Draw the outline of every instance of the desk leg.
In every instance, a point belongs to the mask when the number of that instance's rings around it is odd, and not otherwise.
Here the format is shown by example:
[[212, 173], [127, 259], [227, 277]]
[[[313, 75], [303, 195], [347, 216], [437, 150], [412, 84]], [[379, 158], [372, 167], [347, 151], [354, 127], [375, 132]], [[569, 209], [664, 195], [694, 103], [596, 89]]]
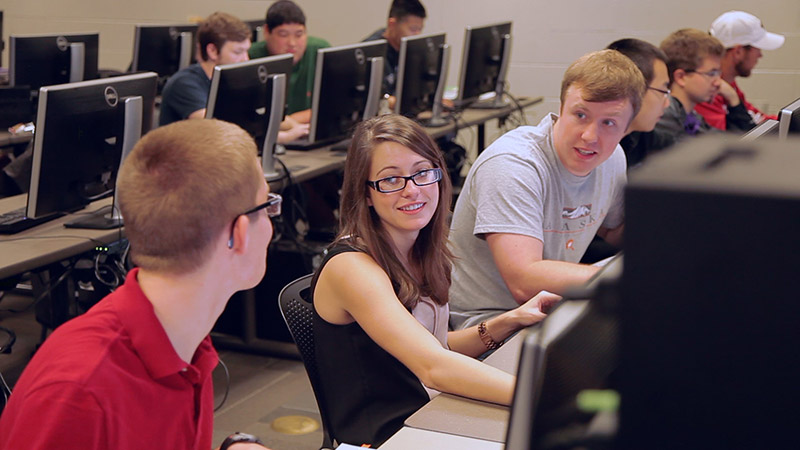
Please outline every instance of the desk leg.
[[477, 127], [478, 134], [477, 139], [477, 151], [479, 155], [485, 148], [485, 122], [478, 124]]
[[[40, 345], [44, 342], [49, 330], [53, 330], [60, 325], [76, 315], [74, 297], [73, 281], [67, 272], [71, 270], [59, 264], [54, 264], [32, 274], [31, 281], [33, 299], [40, 299], [35, 306], [35, 314], [36, 320], [42, 327]], [[54, 282], [59, 284], [53, 286]], [[60, 280], [63, 276], [66, 279]]]

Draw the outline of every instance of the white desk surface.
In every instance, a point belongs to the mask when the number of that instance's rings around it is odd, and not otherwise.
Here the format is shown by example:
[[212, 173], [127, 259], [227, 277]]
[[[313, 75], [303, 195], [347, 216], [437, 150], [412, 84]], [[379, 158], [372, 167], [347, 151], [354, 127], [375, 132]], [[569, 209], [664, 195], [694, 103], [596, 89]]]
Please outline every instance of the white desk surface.
[[503, 443], [488, 441], [450, 434], [418, 429], [409, 427], [404, 427], [383, 444], [380, 448], [382, 450], [397, 450], [442, 449], [465, 450], [501, 450], [505, 447]]
[[[509, 407], [457, 396], [449, 394], [440, 394], [417, 411], [405, 421], [405, 426], [413, 428], [500, 443], [505, 441], [507, 427], [509, 419]], [[513, 337], [502, 347], [485, 359], [485, 363], [515, 375], [518, 362], [520, 349], [524, 340], [522, 334], [519, 333]]]

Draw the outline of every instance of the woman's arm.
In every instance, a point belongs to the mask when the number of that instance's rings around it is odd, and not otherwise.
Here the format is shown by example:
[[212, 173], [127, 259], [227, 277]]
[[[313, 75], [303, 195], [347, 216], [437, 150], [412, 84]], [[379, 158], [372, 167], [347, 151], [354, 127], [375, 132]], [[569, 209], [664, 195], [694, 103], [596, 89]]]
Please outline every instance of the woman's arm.
[[314, 291], [315, 307], [322, 318], [331, 323], [346, 324], [355, 320], [372, 340], [411, 370], [426, 386], [444, 392], [501, 404], [511, 404], [515, 380], [513, 376], [462, 354], [443, 348], [439, 341], [409, 313], [396, 297], [389, 278], [370, 256], [362, 253], [350, 252], [337, 255], [328, 261], [320, 275]]
[[[544, 319], [549, 308], [562, 297], [546, 291], [542, 291], [522, 305], [486, 321], [486, 330], [494, 341], [500, 343], [519, 330], [534, 324]], [[451, 350], [473, 357], [477, 357], [486, 352], [488, 348], [481, 339], [478, 330], [478, 326], [448, 332], [448, 343]]]

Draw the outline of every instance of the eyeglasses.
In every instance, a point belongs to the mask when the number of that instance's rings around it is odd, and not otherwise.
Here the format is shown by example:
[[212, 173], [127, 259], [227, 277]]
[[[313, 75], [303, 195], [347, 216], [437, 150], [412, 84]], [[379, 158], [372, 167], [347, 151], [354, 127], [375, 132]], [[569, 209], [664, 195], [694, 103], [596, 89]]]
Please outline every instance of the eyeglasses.
[[666, 97], [667, 97], [671, 94], [671, 90], [670, 89], [666, 89], [666, 90], [651, 86], [649, 86], [646, 88], [662, 94]]
[[238, 215], [248, 215], [263, 209], [267, 210], [268, 217], [275, 217], [281, 215], [282, 198], [279, 194], [269, 193], [266, 202], [252, 208]]
[[[252, 214], [266, 208], [267, 215], [271, 218], [281, 215], [282, 198], [279, 194], [269, 193], [265, 202], [254, 207], [238, 215], [234, 218], [234, 223], [239, 216]], [[228, 242], [228, 248], [232, 249], [234, 245], [233, 227], [232, 225], [230, 236]]]
[[403, 190], [410, 179], [416, 186], [426, 186], [437, 182], [441, 180], [443, 175], [442, 169], [438, 168], [431, 168], [422, 170], [409, 176], [392, 176], [373, 181], [366, 181], [366, 184], [377, 191], [383, 193], [389, 193]]
[[721, 77], [721, 70], [719, 69], [715, 69], [710, 71], [704, 72], [702, 72], [694, 70], [688, 70], [684, 71], [688, 74], [689, 73], [697, 73], [705, 76], [713, 80]]

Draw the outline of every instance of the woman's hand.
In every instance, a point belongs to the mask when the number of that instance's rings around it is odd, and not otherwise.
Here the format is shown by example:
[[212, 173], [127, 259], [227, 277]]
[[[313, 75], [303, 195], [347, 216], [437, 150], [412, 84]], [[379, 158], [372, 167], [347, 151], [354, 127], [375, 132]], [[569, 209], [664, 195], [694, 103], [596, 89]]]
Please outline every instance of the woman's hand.
[[526, 327], [543, 320], [556, 304], [563, 297], [546, 291], [540, 291], [539, 293], [517, 308], [517, 310], [520, 329]]

